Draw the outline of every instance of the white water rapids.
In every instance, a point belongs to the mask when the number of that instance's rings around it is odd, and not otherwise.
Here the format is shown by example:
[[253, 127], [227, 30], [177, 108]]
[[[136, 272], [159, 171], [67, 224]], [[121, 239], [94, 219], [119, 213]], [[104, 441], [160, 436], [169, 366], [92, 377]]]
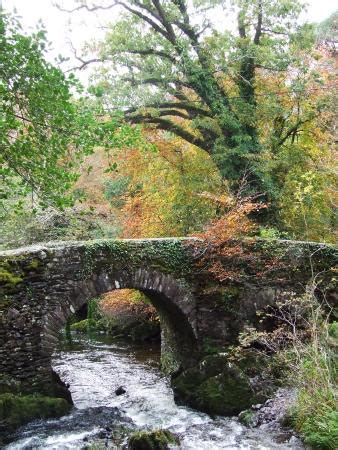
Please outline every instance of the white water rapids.
[[[54, 368], [65, 382], [69, 384], [75, 407], [69, 415], [59, 419], [36, 421], [20, 429], [12, 443], [6, 446], [6, 450], [50, 449], [61, 450], [90, 448], [92, 437], [107, 426], [113, 427], [120, 424], [122, 436], [119, 443], [113, 442], [109, 439], [101, 440], [103, 446], [94, 448], [108, 448], [123, 449], [127, 438], [122, 429], [148, 429], [165, 428], [177, 434], [180, 440], [180, 447], [171, 447], [187, 450], [200, 450], [237, 449], [253, 450], [296, 449], [302, 448], [294, 437], [288, 442], [278, 443], [278, 436], [274, 436], [267, 430], [247, 428], [239, 423], [236, 418], [213, 418], [206, 414], [175, 404], [168, 379], [162, 375], [158, 367], [159, 352], [157, 348], [145, 347], [137, 347], [100, 337], [93, 339], [78, 339], [73, 349], [64, 349], [55, 354], [53, 361]], [[121, 385], [127, 390], [124, 395], [116, 396], [115, 391]]]

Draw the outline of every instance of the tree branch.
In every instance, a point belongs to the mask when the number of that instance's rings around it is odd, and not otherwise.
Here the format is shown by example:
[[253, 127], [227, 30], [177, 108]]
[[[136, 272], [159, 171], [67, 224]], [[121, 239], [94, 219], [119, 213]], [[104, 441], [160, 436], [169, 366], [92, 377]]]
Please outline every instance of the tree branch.
[[98, 58], [94, 58], [87, 60], [85, 60], [79, 56], [78, 55], [76, 49], [71, 41], [70, 40], [68, 41], [71, 48], [74, 56], [76, 60], [78, 60], [81, 64], [78, 66], [72, 68], [65, 71], [66, 73], [75, 70], [81, 70], [93, 63], [104, 62], [108, 59]]
[[97, 58], [93, 58], [89, 60], [84, 60], [80, 58], [76, 58], [82, 63], [78, 66], [75, 66], [69, 69], [65, 70], [65, 73], [72, 72], [70, 71], [77, 70], [81, 70], [85, 69], [88, 65], [95, 63], [98, 63], [108, 61], [108, 59]]
[[160, 18], [161, 22], [167, 31], [168, 40], [174, 45], [175, 45], [176, 41], [176, 36], [173, 28], [171, 23], [167, 19], [164, 11], [161, 5], [159, 0], [152, 0], [152, 2], [157, 10]]
[[129, 7], [129, 6], [119, 0], [115, 3], [120, 5], [127, 10], [133, 14], [140, 18], [146, 22], [157, 32], [164, 36], [167, 41], [172, 42], [169, 35], [168, 35], [167, 31], [163, 30], [159, 25], [150, 18], [144, 14], [137, 10]]
[[[98, 10], [107, 10], [112, 8], [116, 6], [121, 6], [128, 11], [140, 18], [146, 22], [156, 31], [162, 35], [168, 40], [170, 41], [168, 33], [164, 30], [155, 22], [150, 18], [141, 12], [128, 6], [128, 5], [123, 2], [119, 0], [116, 1], [106, 6], [95, 5], [95, 4], [91, 7], [86, 4], [83, 4], [75, 8], [71, 9], [67, 9], [62, 7], [57, 3], [54, 4], [59, 10], [70, 13], [78, 11], [82, 9], [92, 12]], [[148, 10], [139, 2], [135, 2], [137, 6], [143, 9]]]
[[[183, 109], [188, 112], [193, 112], [199, 115], [202, 115], [208, 117], [212, 117], [212, 116], [208, 111], [203, 108], [196, 105], [185, 102], [181, 101], [183, 102], [166, 102], [149, 104], [144, 107], [148, 108], [152, 108], [159, 109], [165, 108], [176, 109]], [[135, 112], [140, 108], [131, 108], [126, 111], [127, 113], [131, 113]]]
[[131, 49], [127, 50], [121, 50], [120, 54], [121, 52], [126, 53], [142, 55], [144, 56], [153, 55], [170, 60], [172, 63], [176, 64], [177, 62], [175, 58], [169, 54], [163, 51], [159, 50], [152, 49], [136, 50]]
[[171, 132], [182, 138], [188, 142], [201, 148], [207, 151], [210, 151], [210, 149], [206, 142], [202, 139], [194, 135], [177, 124], [168, 119], [163, 118], [159, 117], [149, 117], [142, 115], [136, 115], [132, 118], [128, 119], [131, 123], [137, 124], [135, 123], [144, 123], [158, 125], [158, 128], [162, 129], [162, 130]]
[[239, 36], [244, 39], [245, 37], [246, 39], [246, 30], [243, 18], [243, 11], [239, 11], [237, 19], [238, 27]]
[[90, 7], [86, 4], [82, 4], [79, 6], [72, 9], [68, 9], [64, 8], [59, 4], [56, 2], [52, 2], [53, 6], [57, 7], [60, 11], [71, 13], [84, 9], [90, 12], [92, 12], [98, 10], [107, 10], [112, 8], [117, 5], [117, 1], [109, 5], [105, 6], [98, 5], [94, 5]]
[[295, 125], [290, 128], [286, 133], [284, 137], [279, 140], [278, 145], [278, 146], [282, 146], [286, 141], [286, 140], [294, 134], [300, 131], [299, 128], [302, 125], [308, 122], [311, 122], [314, 118], [315, 117], [311, 117], [306, 119], [297, 121]]

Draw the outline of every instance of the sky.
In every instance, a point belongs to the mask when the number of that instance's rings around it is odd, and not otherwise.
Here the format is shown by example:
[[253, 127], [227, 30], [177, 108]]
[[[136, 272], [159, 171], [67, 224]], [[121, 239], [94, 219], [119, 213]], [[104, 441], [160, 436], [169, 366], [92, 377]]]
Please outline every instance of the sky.
[[[107, 21], [113, 21], [117, 15], [117, 11], [113, 10], [90, 13], [83, 10], [72, 14], [60, 11], [52, 5], [56, 0], [0, 0], [0, 3], [6, 11], [11, 11], [15, 8], [22, 18], [21, 22], [27, 32], [34, 29], [36, 23], [41, 19], [45, 25], [48, 31], [48, 38], [52, 43], [48, 58], [53, 61], [60, 54], [71, 58], [70, 61], [62, 66], [63, 70], [78, 65], [72, 55], [71, 46], [77, 49], [81, 49], [87, 40], [94, 38], [99, 39], [103, 37], [105, 32], [103, 28]], [[337, 0], [307, 0], [308, 5], [308, 12], [303, 14], [304, 19], [313, 22], [320, 22], [326, 18], [337, 9]], [[58, 0], [66, 8], [71, 8], [75, 3], [71, 0]], [[77, 74], [84, 83], [88, 75], [82, 72], [82, 74]], [[107, 0], [97, 0], [97, 4], [107, 3]]]

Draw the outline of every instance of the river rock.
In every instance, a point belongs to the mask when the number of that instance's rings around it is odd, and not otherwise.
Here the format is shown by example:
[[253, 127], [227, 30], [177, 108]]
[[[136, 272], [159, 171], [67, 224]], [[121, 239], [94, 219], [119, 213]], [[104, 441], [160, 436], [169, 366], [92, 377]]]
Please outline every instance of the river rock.
[[121, 386], [119, 387], [115, 390], [115, 394], [118, 396], [122, 395], [126, 393], [126, 390]]
[[296, 401], [297, 394], [295, 389], [279, 388], [271, 399], [267, 400], [264, 404], [257, 408], [256, 417], [257, 425], [261, 426], [265, 426], [266, 428], [273, 429], [274, 427], [278, 428], [282, 424], [283, 424], [288, 416], [288, 412], [292, 407]]

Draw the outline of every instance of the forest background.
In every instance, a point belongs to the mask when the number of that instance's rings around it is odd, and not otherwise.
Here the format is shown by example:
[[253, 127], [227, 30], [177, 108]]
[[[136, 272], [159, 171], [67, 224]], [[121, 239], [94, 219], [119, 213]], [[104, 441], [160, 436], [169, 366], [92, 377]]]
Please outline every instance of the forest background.
[[[74, 50], [75, 65], [81, 69], [94, 65], [88, 89], [84, 90], [72, 72], [63, 73], [45, 60], [48, 44], [47, 34], [41, 22], [32, 37], [23, 39], [24, 31], [9, 25], [3, 37], [13, 53], [3, 57], [2, 66], [14, 64], [13, 54], [17, 52], [17, 66], [4, 75], [9, 103], [4, 105], [5, 112], [2, 139], [2, 160], [1, 247], [13, 246], [51, 239], [83, 239], [107, 237], [140, 237], [179, 236], [199, 233], [208, 225], [243, 202], [255, 204], [261, 213], [249, 211], [256, 225], [254, 233], [265, 236], [333, 242], [335, 197], [335, 121], [336, 13], [319, 24], [299, 23], [303, 7], [298, 1], [197, 2], [190, 11], [183, 2], [164, 2], [162, 6], [132, 1], [121, 6], [104, 38], [88, 42], [79, 57], [79, 49]], [[230, 29], [221, 30], [214, 14], [220, 6], [225, 16], [236, 19]], [[105, 4], [94, 7], [75, 1], [72, 16], [83, 10], [106, 8]], [[35, 70], [40, 57], [39, 77], [45, 77], [44, 85], [38, 77], [24, 80], [24, 71]], [[29, 46], [37, 45], [36, 55], [24, 54]], [[23, 100], [22, 92], [40, 96], [40, 105], [32, 96]], [[18, 96], [22, 98], [21, 117], [17, 110]], [[33, 109], [43, 104], [39, 116], [35, 118]], [[16, 82], [10, 86], [10, 78], [17, 69]], [[45, 83], [56, 84], [51, 92]]]

